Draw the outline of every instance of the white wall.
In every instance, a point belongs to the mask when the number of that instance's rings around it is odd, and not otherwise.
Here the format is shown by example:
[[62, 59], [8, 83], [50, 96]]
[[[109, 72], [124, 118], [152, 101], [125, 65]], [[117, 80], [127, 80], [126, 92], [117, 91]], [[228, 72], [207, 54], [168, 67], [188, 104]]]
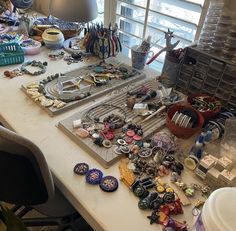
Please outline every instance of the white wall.
[[49, 0], [35, 0], [34, 3], [34, 8], [36, 11], [44, 14], [47, 15], [49, 14], [48, 6], [49, 2]]

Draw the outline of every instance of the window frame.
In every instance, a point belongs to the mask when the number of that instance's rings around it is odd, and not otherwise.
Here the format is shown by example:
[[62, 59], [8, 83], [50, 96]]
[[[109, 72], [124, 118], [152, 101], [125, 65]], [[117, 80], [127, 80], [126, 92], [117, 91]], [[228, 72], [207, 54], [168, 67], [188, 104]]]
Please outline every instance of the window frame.
[[[146, 7], [141, 6], [131, 3], [127, 2], [124, 0], [119, 0], [119, 2], [128, 3], [126, 4], [132, 5], [145, 10], [144, 22], [142, 23], [138, 22], [138, 23], [143, 24], [143, 30], [142, 37], [140, 37], [122, 30], [119, 31], [125, 35], [129, 35], [133, 37], [135, 37], [142, 40], [147, 36], [146, 32], [148, 27], [159, 31], [160, 32], [164, 32], [161, 28], [155, 27], [148, 25], [148, 16], [149, 12], [156, 12], [150, 9], [149, 11], [151, 0], [147, 0], [146, 5]], [[191, 4], [191, 3], [195, 5], [200, 5], [202, 9], [198, 24], [197, 25], [193, 23], [189, 22], [186, 23], [193, 24], [196, 26], [196, 32], [194, 37], [193, 42], [191, 40], [182, 38], [177, 35], [175, 35], [175, 39], [180, 39], [188, 41], [190, 44], [194, 42], [199, 38], [205, 19], [207, 12], [209, 6], [210, 0], [205, 0], [203, 5], [199, 4], [192, 3], [191, 1], [185, 0], [180, 0], [182, 1]], [[118, 0], [104, 0], [104, 5], [105, 3], [104, 10], [104, 25], [106, 26], [110, 24], [111, 22], [113, 26], [116, 22], [116, 18], [118, 16], [119, 18], [119, 14], [117, 14], [117, 6]], [[171, 17], [183, 22], [187, 22], [185, 20], [181, 20], [181, 19], [170, 16]], [[130, 50], [130, 46], [124, 45], [126, 48]], [[161, 46], [156, 45], [157, 48], [161, 49]], [[161, 61], [160, 61], [156, 60], [159, 64], [163, 62]], [[135, 22], [135, 21], [136, 20], [132, 19], [131, 20]], [[129, 17], [124, 17], [125, 18], [129, 19], [127, 18]]]

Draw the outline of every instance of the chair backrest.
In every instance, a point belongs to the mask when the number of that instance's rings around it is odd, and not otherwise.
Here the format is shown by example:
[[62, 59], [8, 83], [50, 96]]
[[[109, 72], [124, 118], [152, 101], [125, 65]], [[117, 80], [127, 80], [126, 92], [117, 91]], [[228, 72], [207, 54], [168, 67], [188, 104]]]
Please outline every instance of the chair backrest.
[[2, 201], [18, 205], [23, 205], [27, 206], [32, 205], [38, 205], [47, 202], [54, 194], [54, 186], [51, 174], [43, 154], [39, 148], [33, 143], [29, 140], [1, 126], [0, 127], [0, 201]]

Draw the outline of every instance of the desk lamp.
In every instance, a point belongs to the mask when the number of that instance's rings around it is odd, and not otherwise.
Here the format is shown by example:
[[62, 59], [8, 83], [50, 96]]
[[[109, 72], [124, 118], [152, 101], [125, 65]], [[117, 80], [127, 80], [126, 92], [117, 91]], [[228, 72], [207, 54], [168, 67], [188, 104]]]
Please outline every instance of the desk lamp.
[[49, 4], [49, 11], [51, 15], [58, 18], [66, 21], [73, 22], [85, 23], [90, 21], [96, 18], [97, 16], [97, 5], [96, 0], [51, 0]]

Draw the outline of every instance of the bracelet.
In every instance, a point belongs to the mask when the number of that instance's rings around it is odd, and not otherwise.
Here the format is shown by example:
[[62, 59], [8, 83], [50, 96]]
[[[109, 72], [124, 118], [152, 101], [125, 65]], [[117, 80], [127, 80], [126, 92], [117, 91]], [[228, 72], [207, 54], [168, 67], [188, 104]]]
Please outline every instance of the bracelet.
[[[25, 74], [28, 74], [34, 76], [42, 74], [46, 72], [46, 70], [47, 62], [43, 62], [43, 64], [41, 61], [37, 61], [33, 60], [34, 61], [29, 61], [24, 63], [21, 67], [20, 71]], [[25, 68], [28, 66], [31, 66], [40, 68], [41, 70], [33, 72], [31, 72]]]

